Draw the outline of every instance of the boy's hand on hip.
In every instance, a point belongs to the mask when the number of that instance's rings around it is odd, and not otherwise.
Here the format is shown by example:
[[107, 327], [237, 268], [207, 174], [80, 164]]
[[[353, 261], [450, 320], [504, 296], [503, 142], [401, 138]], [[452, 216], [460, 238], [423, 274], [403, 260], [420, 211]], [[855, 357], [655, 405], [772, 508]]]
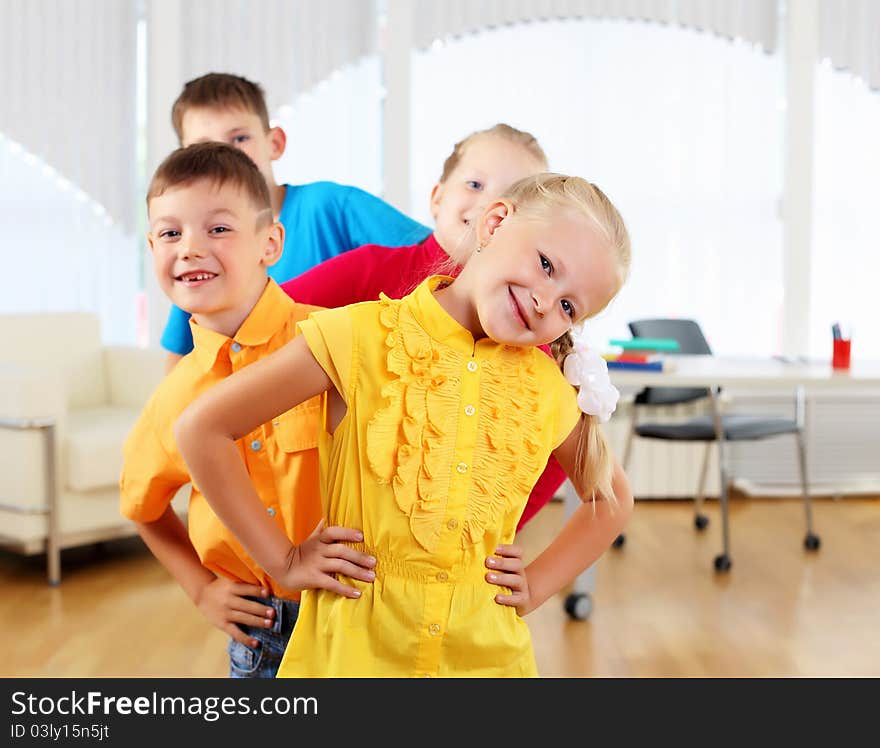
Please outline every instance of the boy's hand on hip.
[[218, 577], [202, 590], [197, 605], [202, 614], [215, 626], [243, 645], [254, 647], [258, 642], [243, 632], [238, 624], [256, 627], [270, 628], [273, 624], [275, 612], [273, 608], [246, 598], [245, 596], [258, 597], [268, 597], [268, 590], [259, 586], [236, 582], [222, 577]]
[[293, 550], [284, 579], [279, 580], [284, 586], [293, 589], [325, 589], [350, 598], [357, 598], [361, 594], [359, 590], [338, 580], [336, 575], [341, 575], [369, 583], [375, 580], [375, 558], [350, 547], [347, 543], [358, 543], [363, 541], [363, 534], [358, 530], [335, 526], [325, 527], [322, 519], [309, 538]]
[[496, 549], [496, 555], [486, 558], [486, 565], [490, 570], [485, 577], [488, 583], [510, 589], [510, 594], [502, 593], [496, 594], [495, 599], [497, 604], [515, 607], [521, 617], [533, 609], [523, 558], [522, 547], [515, 545], [499, 545]]

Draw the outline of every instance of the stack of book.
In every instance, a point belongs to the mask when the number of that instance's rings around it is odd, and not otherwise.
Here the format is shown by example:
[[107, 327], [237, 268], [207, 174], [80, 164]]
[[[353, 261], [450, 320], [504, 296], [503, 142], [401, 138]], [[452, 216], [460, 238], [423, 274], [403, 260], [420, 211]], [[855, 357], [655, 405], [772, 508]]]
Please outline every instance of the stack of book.
[[608, 353], [604, 355], [609, 369], [621, 369], [663, 371], [669, 369], [671, 364], [664, 354], [679, 351], [679, 345], [676, 340], [663, 338], [636, 338], [629, 339], [613, 339], [609, 341], [610, 346], [621, 349], [620, 352]]

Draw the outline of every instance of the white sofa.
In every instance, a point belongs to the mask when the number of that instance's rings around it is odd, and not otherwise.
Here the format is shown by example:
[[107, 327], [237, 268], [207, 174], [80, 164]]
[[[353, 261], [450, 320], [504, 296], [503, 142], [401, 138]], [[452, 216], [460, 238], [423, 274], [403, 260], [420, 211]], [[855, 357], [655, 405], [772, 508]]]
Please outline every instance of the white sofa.
[[[164, 354], [161, 350], [102, 346], [98, 317], [87, 313], [0, 315], [0, 460], [0, 545], [29, 555], [46, 551], [49, 582], [56, 585], [60, 580], [60, 549], [133, 535], [136, 531], [132, 523], [120, 515], [118, 483], [122, 462], [122, 445], [138, 414], [164, 373]], [[184, 488], [174, 502], [177, 509], [185, 505]]]

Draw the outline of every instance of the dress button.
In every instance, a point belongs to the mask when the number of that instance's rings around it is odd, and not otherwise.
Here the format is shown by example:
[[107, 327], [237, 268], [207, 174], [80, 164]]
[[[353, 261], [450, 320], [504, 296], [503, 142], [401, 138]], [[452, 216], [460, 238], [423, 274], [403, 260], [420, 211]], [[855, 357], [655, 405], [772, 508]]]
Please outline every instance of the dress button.
[[447, 525], [448, 529], [453, 530], [457, 528], [458, 526], [458, 520], [454, 518], [450, 518], [447, 522]]
[[473, 416], [476, 410], [474, 406], [472, 405], [469, 405], [465, 406], [464, 411], [467, 416]]
[[262, 446], [260, 441], [259, 440], [255, 440], [250, 443], [251, 450], [255, 451], [259, 451], [261, 447]]
[[439, 582], [446, 582], [448, 579], [448, 575], [445, 571], [441, 571], [437, 573], [436, 578]]
[[472, 372], [476, 372], [478, 368], [478, 365], [476, 361], [472, 360], [468, 361], [467, 366], [468, 371]]
[[241, 349], [241, 345], [237, 342], [233, 342], [231, 346], [232, 351], [235, 352], [239, 352]]
[[276, 513], [275, 509], [271, 507], [267, 508], [267, 513], [270, 517], [274, 517]]
[[433, 623], [429, 625], [429, 631], [431, 635], [438, 635], [440, 632], [441, 628], [439, 624]]
[[457, 472], [461, 474], [463, 474], [467, 472], [468, 467], [466, 463], [462, 462], [460, 462], [456, 467]]

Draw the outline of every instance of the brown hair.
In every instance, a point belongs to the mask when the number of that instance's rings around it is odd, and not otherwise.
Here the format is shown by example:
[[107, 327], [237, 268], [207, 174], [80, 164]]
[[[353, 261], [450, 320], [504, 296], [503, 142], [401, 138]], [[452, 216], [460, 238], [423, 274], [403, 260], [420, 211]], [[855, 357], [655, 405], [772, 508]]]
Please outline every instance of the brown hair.
[[154, 198], [160, 196], [168, 189], [205, 179], [219, 187], [229, 183], [243, 190], [250, 199], [256, 210], [260, 212], [267, 211], [270, 219], [272, 215], [271, 198], [265, 179], [255, 164], [245, 153], [227, 144], [216, 142], [206, 142], [178, 148], [163, 160], [152, 177], [147, 194], [147, 205]]
[[[503, 196], [511, 202], [514, 212], [528, 216], [542, 217], [550, 210], [569, 209], [585, 215], [605, 240], [609, 250], [615, 258], [618, 271], [617, 286], [601, 308], [605, 307], [620, 289], [628, 276], [631, 262], [631, 250], [629, 234], [622, 217], [610, 200], [597, 186], [581, 178], [558, 174], [544, 173], [525, 178], [511, 186]], [[607, 500], [616, 506], [616, 498], [612, 489], [613, 464], [609, 447], [596, 417], [582, 413], [576, 455], [575, 476], [570, 476], [581, 494]], [[573, 341], [570, 332], [566, 333], [551, 344], [551, 350], [561, 369], [565, 358], [573, 349]]]
[[459, 162], [465, 149], [474, 139], [485, 136], [494, 136], [503, 138], [524, 148], [541, 163], [542, 168], [546, 169], [548, 163], [546, 155], [535, 137], [531, 134], [503, 123], [499, 123], [490, 128], [472, 133], [454, 145], [452, 153], [445, 160], [439, 181], [444, 183]]
[[260, 85], [240, 76], [223, 73], [209, 73], [187, 82], [172, 107], [171, 118], [179, 143], [183, 140], [182, 123], [185, 112], [190, 108], [196, 107], [240, 109], [256, 114], [260, 119], [265, 132], [270, 129], [268, 113], [264, 91]]

